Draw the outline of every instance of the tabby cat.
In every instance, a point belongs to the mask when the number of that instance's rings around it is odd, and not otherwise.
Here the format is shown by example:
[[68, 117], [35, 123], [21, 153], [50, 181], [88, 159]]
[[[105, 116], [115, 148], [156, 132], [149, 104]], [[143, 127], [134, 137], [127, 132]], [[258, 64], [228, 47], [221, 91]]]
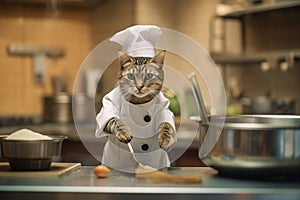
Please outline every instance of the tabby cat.
[[[149, 102], [161, 91], [164, 79], [164, 75], [163, 68], [164, 63], [165, 51], [163, 51], [158, 54], [152, 58], [150, 57], [132, 57], [128, 55], [121, 52], [119, 54], [119, 60], [121, 68], [118, 75], [118, 81], [123, 95], [127, 101], [133, 104], [141, 104]], [[115, 134], [119, 141], [123, 143], [129, 143], [132, 138], [131, 129], [127, 126], [125, 122], [115, 117], [109, 120], [104, 129], [105, 132], [111, 134]], [[158, 139], [159, 144], [162, 149], [169, 150], [173, 146], [175, 134], [172, 127], [168, 122], [163, 122], [160, 126], [157, 133]]]

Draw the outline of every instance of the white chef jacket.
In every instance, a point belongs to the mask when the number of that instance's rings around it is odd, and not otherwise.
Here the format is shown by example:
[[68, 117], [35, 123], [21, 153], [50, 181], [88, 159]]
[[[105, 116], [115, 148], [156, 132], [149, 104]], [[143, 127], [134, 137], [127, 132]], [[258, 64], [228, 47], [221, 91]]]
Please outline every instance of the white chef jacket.
[[131, 143], [135, 152], [137, 159], [143, 164], [158, 169], [170, 166], [170, 162], [166, 151], [159, 147], [157, 132], [161, 123], [166, 122], [170, 123], [175, 133], [174, 116], [172, 112], [168, 109], [169, 101], [161, 92], [150, 102], [136, 105], [129, 102], [123, 97], [119, 86], [103, 97], [103, 107], [96, 117], [97, 125], [97, 129], [95, 135], [97, 137], [107, 136], [109, 140], [105, 143], [102, 160], [102, 163], [117, 170], [134, 172], [136, 168], [136, 164], [132, 159], [131, 155], [127, 146], [127, 144], [122, 143], [112, 134], [108, 134], [103, 131], [108, 121], [113, 117], [121, 119], [131, 128], [133, 138], [130, 143]]

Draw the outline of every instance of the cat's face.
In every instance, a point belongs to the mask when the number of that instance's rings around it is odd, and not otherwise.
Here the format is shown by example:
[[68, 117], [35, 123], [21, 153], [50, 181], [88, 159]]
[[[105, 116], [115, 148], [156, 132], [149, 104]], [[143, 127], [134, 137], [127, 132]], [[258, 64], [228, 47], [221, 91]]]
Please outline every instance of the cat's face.
[[165, 52], [164, 50], [153, 58], [145, 57], [131, 57], [126, 54], [120, 53], [119, 57], [121, 69], [119, 73], [119, 84], [122, 92], [126, 100], [132, 103], [136, 104], [145, 103], [150, 101], [158, 94], [162, 87], [164, 78], [163, 67]]

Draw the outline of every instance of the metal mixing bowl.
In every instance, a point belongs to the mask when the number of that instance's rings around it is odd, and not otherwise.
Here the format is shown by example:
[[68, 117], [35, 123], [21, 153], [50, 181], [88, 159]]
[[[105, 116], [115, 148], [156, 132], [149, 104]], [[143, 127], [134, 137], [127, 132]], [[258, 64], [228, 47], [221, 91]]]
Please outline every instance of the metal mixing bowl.
[[5, 137], [1, 139], [1, 144], [2, 156], [7, 159], [9, 163], [12, 170], [19, 171], [24, 171], [45, 170], [49, 170], [53, 159], [59, 157], [61, 153], [62, 144], [63, 140], [67, 138], [66, 136], [58, 135], [51, 135], [52, 140], [37, 140], [33, 141], [23, 140], [10, 140]]
[[[220, 136], [216, 144], [208, 155], [201, 159], [205, 164], [219, 170], [220, 174], [240, 177], [242, 176], [253, 177], [300, 176], [300, 115], [238, 115], [234, 116], [229, 116], [225, 117], [225, 122]], [[198, 117], [198, 122], [200, 122], [200, 143], [205, 138], [208, 128], [210, 129], [209, 134], [214, 134], [214, 130], [219, 129], [218, 124], [202, 125]]]

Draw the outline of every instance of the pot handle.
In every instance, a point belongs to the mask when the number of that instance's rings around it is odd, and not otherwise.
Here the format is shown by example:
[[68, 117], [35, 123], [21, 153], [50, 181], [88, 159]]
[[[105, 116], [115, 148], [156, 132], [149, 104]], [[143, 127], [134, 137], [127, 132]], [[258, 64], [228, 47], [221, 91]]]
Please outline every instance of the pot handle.
[[204, 135], [202, 131], [201, 127], [206, 126], [203, 123], [203, 122], [200, 116], [191, 116], [190, 119], [191, 120], [198, 124], [197, 132], [198, 134], [198, 140], [199, 138], [198, 143], [200, 149], [202, 145], [204, 140]]
[[207, 115], [206, 110], [204, 103], [204, 102], [199, 85], [196, 77], [194, 73], [191, 73], [188, 77], [192, 86], [195, 98], [198, 105], [199, 112], [201, 119], [201, 123], [207, 125], [209, 122]]
[[[197, 121], [199, 126], [198, 128], [199, 138], [199, 152], [198, 154], [200, 159], [206, 157], [210, 152], [213, 148], [217, 142], [221, 134], [222, 130], [222, 128], [213, 128], [213, 130], [208, 126], [215, 120], [212, 115], [209, 120], [208, 118], [205, 107], [200, 88], [198, 82], [194, 73], [193, 73], [188, 76], [194, 91], [194, 94], [198, 103], [199, 109], [200, 119], [196, 117], [195, 116], [194, 121]], [[207, 127], [206, 133], [205, 135], [202, 131], [202, 127]], [[221, 126], [223, 122], [221, 120]], [[192, 116], [191, 119], [193, 118]]]

